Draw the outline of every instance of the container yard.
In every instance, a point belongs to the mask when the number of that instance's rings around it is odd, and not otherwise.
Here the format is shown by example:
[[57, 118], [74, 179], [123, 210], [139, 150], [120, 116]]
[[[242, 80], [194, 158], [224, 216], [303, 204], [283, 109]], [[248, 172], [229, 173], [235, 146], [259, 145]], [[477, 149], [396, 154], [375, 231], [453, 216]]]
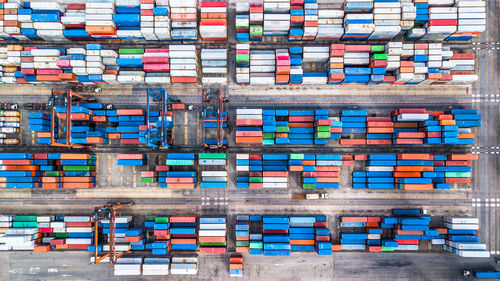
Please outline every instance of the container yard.
[[198, 0], [0, 0], [0, 280], [314, 280], [471, 280], [500, 277], [499, 170], [499, 90], [500, 8], [494, 0]]

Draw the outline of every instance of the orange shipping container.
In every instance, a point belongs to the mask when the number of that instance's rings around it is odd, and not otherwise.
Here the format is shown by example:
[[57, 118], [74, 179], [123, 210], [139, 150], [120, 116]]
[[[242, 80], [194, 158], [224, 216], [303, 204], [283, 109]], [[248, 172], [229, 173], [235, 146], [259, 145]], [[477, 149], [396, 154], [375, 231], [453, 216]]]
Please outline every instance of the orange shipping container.
[[291, 239], [290, 242], [291, 245], [314, 245], [315, 241], [314, 239]]
[[377, 222], [367, 222], [366, 225], [366, 227], [371, 228], [377, 228], [379, 227], [379, 223]]
[[418, 123], [414, 123], [408, 122], [410, 123], [403, 122], [399, 122], [401, 123], [394, 123], [394, 128], [418, 128]]
[[419, 172], [394, 172], [393, 175], [393, 177], [401, 177], [416, 178], [421, 177], [421, 173]]
[[111, 26], [88, 26], [88, 24], [85, 28], [86, 31], [91, 35], [115, 35], [116, 33], [116, 29]]
[[320, 183], [338, 183], [340, 182], [340, 178], [330, 177], [319, 177], [321, 178], [317, 178], [317, 182]]
[[289, 166], [290, 171], [295, 172], [299, 172], [303, 171], [303, 166]]
[[449, 125], [451, 126], [456, 125], [456, 121], [454, 120], [441, 120], [440, 122], [439, 120], [439, 125], [441, 126], [445, 126]]
[[242, 264], [243, 262], [243, 256], [239, 255], [235, 255], [230, 257], [230, 264]]
[[341, 245], [339, 244], [332, 244], [332, 251], [341, 251], [342, 249]]
[[166, 188], [173, 189], [194, 189], [194, 183], [168, 183], [168, 187]]
[[90, 177], [62, 177], [62, 182], [69, 183], [88, 183], [92, 182], [92, 178]]
[[60, 159], [64, 160], [68, 159], [81, 160], [88, 160], [89, 158], [89, 154], [77, 154], [68, 153], [64, 154], [60, 154]]
[[224, 236], [220, 237], [200, 237], [198, 238], [199, 242], [224, 242], [226, 241], [226, 237]]
[[230, 269], [243, 269], [243, 264], [239, 263], [241, 264], [231, 263], [230, 265]]
[[187, 238], [183, 239], [179, 238], [174, 238], [170, 240], [172, 244], [197, 244], [197, 243], [196, 239], [191, 239]]
[[394, 171], [399, 172], [423, 172], [424, 168], [423, 166], [396, 166], [394, 169]]
[[240, 143], [255, 144], [262, 144], [262, 137], [236, 137], [236, 143]]
[[109, 139], [119, 139], [121, 138], [121, 134], [119, 133], [109, 133], [108, 136]]
[[236, 247], [236, 252], [241, 253], [248, 253], [249, 251], [249, 247]]
[[59, 184], [57, 183], [42, 183], [42, 189], [57, 189], [59, 188]]
[[49, 132], [37, 132], [38, 139], [39, 138], [51, 138], [52, 134]]
[[433, 190], [434, 188], [433, 184], [403, 184], [403, 190]]
[[448, 156], [448, 160], [454, 160], [458, 161], [463, 160], [478, 160], [478, 154], [453, 154]]
[[92, 188], [94, 187], [94, 183], [62, 183], [62, 188]]
[[49, 252], [50, 250], [50, 245], [35, 245], [33, 249], [33, 252]]
[[473, 139], [475, 138], [475, 134], [473, 133], [459, 133], [458, 136], [459, 139]]
[[367, 220], [367, 217], [342, 217], [342, 222], [365, 222], [366, 224]]
[[433, 156], [429, 154], [399, 154], [398, 156], [398, 160], [433, 160]]

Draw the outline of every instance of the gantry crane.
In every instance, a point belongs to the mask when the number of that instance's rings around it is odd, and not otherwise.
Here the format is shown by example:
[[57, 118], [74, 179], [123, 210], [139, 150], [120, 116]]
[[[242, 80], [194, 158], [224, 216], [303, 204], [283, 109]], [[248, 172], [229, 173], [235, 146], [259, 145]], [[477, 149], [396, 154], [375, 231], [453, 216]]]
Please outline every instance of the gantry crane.
[[[227, 121], [227, 115], [224, 110], [224, 103], [228, 101], [223, 95], [222, 91], [220, 89], [210, 88], [208, 89], [203, 89], [201, 94], [202, 98], [202, 104], [201, 117], [203, 124], [202, 136], [203, 144], [204, 148], [209, 149], [226, 149], [226, 143], [224, 139], [223, 130], [224, 122]], [[210, 140], [206, 138], [206, 122], [216, 122], [217, 135], [216, 139], [214, 143], [210, 142]]]
[[[95, 211], [92, 217], [92, 221], [94, 224], [94, 265], [109, 257], [109, 262], [113, 264], [118, 259], [122, 256], [131, 251], [124, 251], [116, 255], [115, 252], [115, 231], [116, 211], [121, 208], [134, 205], [134, 202], [121, 203], [119, 202], [108, 202], [106, 205], [97, 207], [96, 206]], [[98, 225], [99, 221], [105, 219], [109, 220], [110, 227], [109, 236], [109, 252], [101, 257], [98, 257], [98, 248], [99, 236]]]
[[[178, 102], [179, 99], [169, 96], [166, 90], [162, 88], [155, 89], [147, 89], [147, 106], [146, 113], [147, 127], [145, 136], [146, 138], [146, 145], [150, 147], [159, 148], [157, 147], [166, 148], [170, 148], [170, 144], [168, 142], [168, 134], [167, 129], [171, 128], [171, 126], [167, 126], [167, 116], [168, 102]], [[149, 121], [150, 111], [150, 97], [153, 102], [161, 102], [160, 114], [161, 122], [160, 126], [156, 123], [150, 127]]]
[[[87, 147], [79, 144], [73, 144], [71, 141], [71, 110], [73, 105], [78, 105], [80, 101], [90, 102], [94, 102], [96, 99], [85, 97], [69, 89], [62, 93], [52, 88], [52, 92], [49, 103], [51, 107], [51, 145], [54, 146], [66, 147], [75, 148], [80, 148]], [[65, 113], [66, 117], [65, 121], [66, 121], [65, 127], [66, 131], [65, 139], [65, 143], [58, 143], [55, 137], [56, 127], [56, 106], [63, 106], [67, 108]]]

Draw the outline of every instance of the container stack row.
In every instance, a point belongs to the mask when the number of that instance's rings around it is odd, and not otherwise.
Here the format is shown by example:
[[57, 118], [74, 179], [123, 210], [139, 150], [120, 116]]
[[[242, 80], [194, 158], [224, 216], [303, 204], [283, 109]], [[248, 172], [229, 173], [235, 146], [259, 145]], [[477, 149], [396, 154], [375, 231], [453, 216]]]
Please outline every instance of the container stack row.
[[364, 164], [364, 171], [357, 172], [353, 172], [352, 177], [353, 188], [386, 189], [419, 190], [449, 189], [455, 184], [471, 182], [471, 171], [472, 161], [477, 160], [479, 155], [456, 155], [458, 154], [448, 155], [410, 154], [373, 154], [368, 156]]
[[341, 155], [310, 155], [290, 154], [290, 171], [301, 170], [301, 179], [303, 189], [332, 188], [340, 188], [340, 170], [344, 163], [349, 165], [348, 161], [341, 161], [345, 158]]
[[215, 84], [226, 85], [228, 84], [228, 73], [227, 69], [228, 65], [227, 56], [227, 49], [215, 49], [203, 48], [201, 51], [202, 78], [202, 84], [207, 85], [211, 85]]
[[227, 224], [226, 217], [220, 216], [205, 216], [199, 218], [199, 233], [200, 251], [202, 253], [225, 253], [227, 245], [226, 239], [227, 233]]
[[196, 275], [198, 271], [198, 258], [196, 255], [188, 256], [184, 256], [160, 257], [147, 257], [126, 255], [117, 260], [117, 261], [114, 265], [114, 275], [117, 276], [163, 276], [171, 274], [174, 275]]
[[340, 217], [340, 244], [334, 244], [333, 247], [335, 251], [346, 250], [367, 250], [371, 252], [415, 251], [418, 251], [420, 244], [424, 241], [429, 241], [433, 245], [440, 244], [440, 242], [445, 236], [445, 228], [430, 228], [431, 217], [427, 216], [422, 216], [422, 210], [418, 209], [393, 209], [393, 216], [389, 217], [369, 216], [371, 217], [347, 216]]
[[201, 38], [206, 41], [227, 41], [228, 36], [227, 17], [227, 1], [201, 1], [201, 17], [199, 29]]
[[96, 183], [95, 172], [95, 155], [91, 154], [36, 154], [14, 153], [2, 153], [0, 156], [1, 169], [0, 176], [0, 186], [4, 188], [41, 188], [45, 189], [74, 188], [94, 188]]
[[[119, 140], [121, 145], [134, 145], [147, 144], [148, 141], [145, 136], [146, 124], [146, 114], [144, 110], [140, 109], [123, 109], [105, 110], [103, 104], [99, 103], [80, 103], [80, 106], [71, 106], [71, 121], [70, 142], [76, 144], [90, 145], [101, 144], [108, 144], [114, 140]], [[40, 144], [50, 144], [52, 136], [51, 130], [51, 115], [39, 112], [29, 112], [29, 125], [31, 130], [37, 133], [37, 142]], [[65, 125], [66, 125], [67, 111], [66, 107], [55, 107], [55, 130], [54, 134], [55, 142], [62, 143], [66, 143], [65, 135], [67, 134]], [[149, 111], [149, 123], [155, 124], [157, 128], [163, 121], [159, 111]], [[167, 112], [164, 124], [168, 131], [173, 127], [172, 116], [172, 112]], [[167, 141], [171, 142], [171, 138]]]
[[249, 216], [245, 215], [238, 215], [236, 218], [235, 228], [236, 252], [239, 253], [249, 253], [250, 249], [250, 229]]
[[243, 256], [239, 254], [234, 254], [230, 256], [229, 263], [229, 272], [231, 277], [243, 277]]
[[446, 243], [443, 243], [443, 249], [447, 251], [462, 257], [485, 258], [490, 258], [490, 252], [486, 248], [486, 244], [479, 242], [479, 238], [477, 232], [479, 228], [479, 219], [472, 217], [444, 217], [444, 226], [447, 230]]
[[288, 155], [284, 154], [266, 154], [262, 155], [236, 154], [236, 168], [237, 174], [236, 187], [239, 188], [261, 189], [272, 188], [288, 188]]
[[156, 166], [156, 170], [158, 177], [158, 182], [160, 183], [160, 187], [172, 189], [194, 189], [197, 184], [197, 174], [195, 166], [196, 162], [194, 154], [167, 154], [166, 166], [160, 165]]
[[20, 140], [21, 116], [20, 112], [17, 110], [8, 110], [6, 111], [0, 110], [0, 145], [15, 145], [20, 144]]
[[170, 227], [171, 247], [171, 251], [194, 251], [198, 249], [198, 225], [196, 216], [171, 216], [170, 221], [171, 229]]
[[120, 166], [139, 166], [146, 165], [147, 163], [147, 155], [145, 154], [118, 154], [117, 157], [117, 165]]
[[170, 217], [166, 216], [147, 216], [145, 221], [144, 226], [146, 230], [146, 234], [147, 240], [146, 239], [145, 249], [151, 250], [153, 255], [166, 255], [170, 252], [171, 248], [170, 233]]
[[199, 153], [198, 158], [198, 164], [201, 169], [201, 181], [200, 188], [226, 188], [228, 179], [227, 166], [227, 153]]
[[[237, 3], [237, 11], [236, 24], [238, 41], [262, 41], [264, 36], [286, 36], [290, 41], [305, 40], [390, 40], [401, 33], [411, 40], [442, 41], [468, 41], [485, 31], [485, 1], [450, 1], [435, 3], [424, 1], [414, 2], [408, 1], [400, 2], [395, 0], [382, 2], [374, 1], [346, 0], [340, 9], [323, 8], [315, 1], [256, 0], [245, 3]], [[146, 1], [94, 0], [64, 5], [56, 2], [26, 2], [8, 1], [2, 5], [3, 16], [0, 35], [4, 40], [15, 41], [40, 40], [51, 41], [86, 40], [155, 41], [159, 40], [192, 41], [198, 40], [198, 32], [204, 41], [227, 41], [227, 1], [202, 1], [199, 8], [200, 18], [198, 27], [198, 9], [196, 1], [166, 0]]]
[[[474, 54], [458, 54], [439, 43], [403, 44], [399, 42], [392, 42], [385, 45], [358, 45], [333, 44], [329, 47], [319, 46], [292, 47], [288, 49], [264, 50], [250, 50], [249, 44], [236, 44], [236, 83], [241, 84], [264, 85], [304, 84], [309, 85], [354, 83], [361, 84], [449, 84], [464, 83], [469, 84], [476, 81]], [[2, 79], [3, 83], [13, 84], [20, 83], [45, 84], [78, 82], [85, 84], [97, 83], [122, 84], [198, 83], [198, 57], [196, 45], [171, 45], [167, 48], [157, 49], [123, 49], [113, 50], [105, 49], [99, 44], [87, 44], [85, 48], [51, 49], [13, 45], [7, 45], [7, 60], [0, 60], [0, 65], [5, 66]], [[227, 81], [227, 53], [219, 49], [202, 49], [202, 83], [206, 84]], [[326, 71], [303, 71], [314, 67], [320, 69], [322, 63], [327, 65]]]

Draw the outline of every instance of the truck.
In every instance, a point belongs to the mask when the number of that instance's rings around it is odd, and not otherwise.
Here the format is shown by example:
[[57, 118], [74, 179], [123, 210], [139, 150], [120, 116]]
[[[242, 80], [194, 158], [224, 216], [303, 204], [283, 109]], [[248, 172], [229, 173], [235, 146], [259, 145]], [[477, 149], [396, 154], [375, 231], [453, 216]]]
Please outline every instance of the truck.
[[500, 277], [500, 271], [490, 270], [463, 270], [463, 276], [466, 277], [485, 278], [495, 278], [499, 279]]
[[306, 199], [309, 200], [327, 199], [329, 198], [329, 194], [327, 193], [323, 193], [317, 194], [319, 193], [309, 193], [311, 194], [306, 194]]

